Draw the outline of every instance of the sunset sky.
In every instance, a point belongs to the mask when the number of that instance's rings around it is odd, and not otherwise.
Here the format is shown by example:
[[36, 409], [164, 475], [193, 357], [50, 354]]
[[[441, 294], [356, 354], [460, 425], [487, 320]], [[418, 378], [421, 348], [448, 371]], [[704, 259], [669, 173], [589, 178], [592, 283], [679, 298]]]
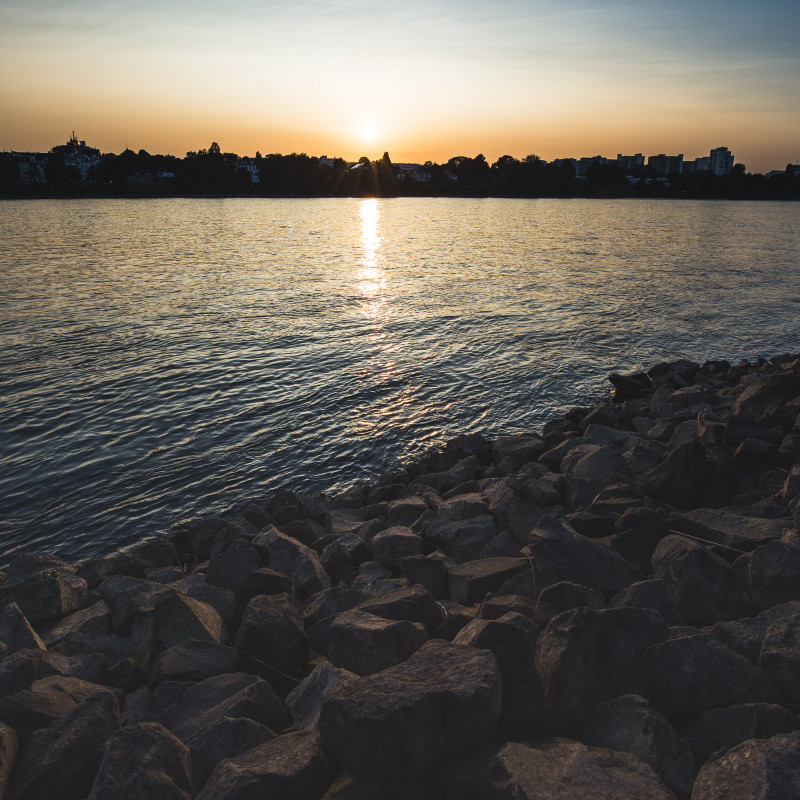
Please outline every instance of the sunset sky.
[[224, 150], [243, 154], [289, 152], [377, 158], [387, 149], [395, 161], [444, 161], [451, 156], [484, 153], [491, 162], [506, 152], [519, 158], [533, 152], [546, 159], [568, 156], [679, 153], [693, 159], [720, 145], [728, 146], [749, 171], [764, 171], [800, 161], [800, 4], [795, 0], [632, 0], [612, 2], [581, 0], [291, 0], [235, 0], [226, 4], [204, 0], [140, 0], [136, 3], [113, 0], [0, 0], [0, 150], [45, 150], [66, 140], [71, 132], [107, 153], [129, 148], [180, 155], [218, 141]]

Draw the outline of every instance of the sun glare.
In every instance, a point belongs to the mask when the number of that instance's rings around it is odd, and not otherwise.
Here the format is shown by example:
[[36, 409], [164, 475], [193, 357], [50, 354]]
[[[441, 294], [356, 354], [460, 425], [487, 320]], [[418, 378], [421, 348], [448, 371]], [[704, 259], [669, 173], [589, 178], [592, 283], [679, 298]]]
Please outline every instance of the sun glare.
[[377, 139], [379, 132], [377, 125], [372, 121], [365, 121], [360, 124], [359, 133], [362, 142], [369, 143], [373, 143]]

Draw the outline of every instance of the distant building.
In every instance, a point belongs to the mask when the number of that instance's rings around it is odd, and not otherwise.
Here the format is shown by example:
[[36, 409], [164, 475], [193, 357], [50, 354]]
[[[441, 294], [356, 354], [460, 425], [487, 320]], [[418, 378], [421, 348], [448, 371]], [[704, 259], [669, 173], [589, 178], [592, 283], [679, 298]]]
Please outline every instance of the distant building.
[[710, 151], [710, 170], [716, 175], [724, 175], [730, 172], [734, 165], [734, 157], [727, 147], [718, 147]]
[[663, 154], [660, 154], [648, 157], [648, 164], [653, 170], [661, 175], [680, 174], [683, 168], [683, 154], [671, 156]]
[[335, 158], [330, 158], [324, 155], [319, 158], [319, 164], [324, 167], [327, 167], [333, 169], [335, 164]]
[[431, 174], [423, 169], [422, 165], [415, 163], [392, 163], [399, 181], [409, 180], [419, 182], [431, 182]]
[[633, 155], [626, 155], [618, 154], [616, 160], [617, 166], [621, 169], [627, 171], [636, 169], [636, 168], [644, 166], [644, 156], [640, 153]]
[[100, 162], [100, 150], [95, 148], [88, 147], [83, 139], [79, 141], [73, 131], [71, 137], [65, 145], [58, 146], [53, 150], [63, 154], [63, 162], [66, 167], [74, 167], [79, 172], [82, 183], [85, 183], [90, 170]]
[[700, 157], [689, 161], [684, 161], [683, 168], [683, 172], [686, 173], [710, 171], [710, 159], [709, 155], [704, 157]]
[[45, 169], [49, 158], [48, 154], [32, 152], [20, 152], [12, 151], [8, 154], [16, 164], [19, 171], [20, 180], [24, 183], [46, 183]]
[[577, 160], [576, 165], [576, 177], [585, 176], [588, 171], [592, 166], [599, 165], [606, 165], [611, 163], [610, 160], [599, 155], [591, 157], [583, 157]]
[[254, 159], [247, 157], [243, 157], [239, 159], [236, 169], [241, 169], [246, 171], [249, 175], [252, 184], [256, 184], [260, 183], [259, 169]]

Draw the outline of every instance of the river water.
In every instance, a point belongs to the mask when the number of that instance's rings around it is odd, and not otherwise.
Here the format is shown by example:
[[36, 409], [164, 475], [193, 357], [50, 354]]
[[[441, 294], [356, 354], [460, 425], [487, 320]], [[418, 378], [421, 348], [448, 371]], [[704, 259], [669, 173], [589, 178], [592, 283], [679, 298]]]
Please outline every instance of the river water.
[[715, 201], [408, 199], [215, 199], [8, 201], [0, 203], [0, 565], [24, 550], [57, 552], [69, 560], [99, 555], [168, 528], [180, 518], [227, 509], [236, 502], [281, 488], [339, 490], [375, 476], [462, 432], [480, 431], [492, 436], [530, 430], [568, 408], [605, 394], [609, 372], [642, 369], [664, 359], [752, 358], [800, 350], [800, 204]]

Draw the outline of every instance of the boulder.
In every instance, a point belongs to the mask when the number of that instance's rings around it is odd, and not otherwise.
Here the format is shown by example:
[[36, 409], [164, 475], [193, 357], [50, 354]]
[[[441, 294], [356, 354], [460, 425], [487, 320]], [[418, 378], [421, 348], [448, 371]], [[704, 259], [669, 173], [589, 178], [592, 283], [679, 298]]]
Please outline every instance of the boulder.
[[88, 581], [90, 588], [96, 588], [101, 581], [112, 575], [124, 575], [138, 578], [143, 576], [145, 571], [179, 564], [177, 551], [172, 541], [165, 536], [150, 538], [127, 547], [111, 555], [83, 563], [78, 569], [78, 574]]
[[610, 608], [624, 607], [649, 608], [659, 612], [668, 626], [680, 626], [686, 624], [686, 620], [671, 600], [667, 586], [663, 580], [657, 579], [637, 582], [613, 597], [609, 604]]
[[422, 538], [408, 528], [401, 526], [395, 526], [378, 533], [371, 541], [371, 547], [375, 560], [392, 570], [399, 569], [401, 559], [408, 556], [422, 555], [425, 550], [425, 544]]
[[457, 635], [457, 633], [477, 616], [477, 611], [476, 607], [466, 607], [451, 601], [442, 601], [441, 605], [445, 610], [446, 615], [444, 620], [435, 633], [433, 638], [442, 639], [450, 641]]
[[349, 534], [340, 537], [326, 546], [321, 554], [321, 563], [329, 575], [333, 584], [337, 584], [342, 581], [348, 581], [352, 570], [367, 559], [367, 547], [364, 540], [360, 536], [353, 534]]
[[277, 571], [265, 567], [261, 567], [249, 573], [239, 586], [238, 594], [246, 603], [258, 595], [294, 594], [294, 584], [291, 578]]
[[788, 530], [794, 530], [794, 526], [790, 521], [779, 519], [766, 519], [743, 515], [735, 509], [708, 509], [704, 508], [682, 513], [670, 514], [669, 525], [672, 530], [741, 550], [750, 550], [774, 539], [780, 539]]
[[16, 732], [7, 724], [0, 722], [0, 800], [5, 796], [4, 794], [14, 768], [19, 748], [19, 741]]
[[388, 504], [386, 517], [391, 526], [396, 526], [411, 527], [421, 518], [423, 514], [429, 510], [428, 505], [422, 497], [414, 496], [391, 500]]
[[91, 683], [102, 683], [105, 676], [105, 662], [102, 656], [97, 654], [86, 656], [69, 657], [62, 653], [35, 648], [19, 651], [0, 662], [0, 697], [7, 697], [23, 690], [30, 688], [34, 681], [47, 677], [56, 676], [79, 679]]
[[317, 734], [311, 731], [301, 731], [277, 737], [241, 754], [224, 760], [218, 763], [202, 791], [197, 796], [197, 800], [254, 800], [258, 798], [290, 798], [294, 800], [319, 800], [333, 776], [333, 771]]
[[651, 645], [647, 650], [649, 686], [644, 694], [668, 720], [679, 722], [710, 709], [746, 703], [763, 702], [776, 702], [781, 695], [762, 669], [727, 647], [711, 635], [698, 633]]
[[441, 519], [458, 520], [470, 519], [479, 516], [484, 516], [490, 513], [489, 506], [483, 497], [480, 493], [475, 492], [457, 495], [447, 500], [440, 505], [437, 514]]
[[364, 600], [366, 593], [358, 589], [339, 587], [334, 587], [322, 591], [314, 595], [307, 600], [303, 609], [303, 620], [311, 647], [317, 652], [323, 654], [327, 653], [330, 637], [330, 628], [337, 615], [354, 607]]
[[536, 603], [520, 595], [498, 595], [489, 598], [480, 604], [477, 614], [477, 618], [488, 620], [497, 619], [508, 613], [514, 613], [519, 614], [530, 620], [534, 619]]
[[469, 605], [481, 601], [487, 594], [496, 590], [511, 576], [525, 569], [531, 569], [530, 563], [526, 558], [510, 557], [503, 558], [488, 558], [462, 563], [450, 568], [448, 572], [448, 581], [450, 597], [454, 601], [465, 605]]
[[205, 579], [208, 584], [219, 586], [234, 591], [239, 591], [243, 583], [251, 573], [260, 568], [261, 564], [260, 556], [257, 550], [244, 541], [237, 541], [230, 548], [214, 555], [210, 560]]
[[673, 796], [648, 765], [631, 753], [592, 747], [568, 739], [552, 738], [529, 742], [511, 742], [492, 746], [444, 765], [435, 775], [436, 796], [445, 800], [520, 800], [524, 798], [591, 798], [599, 800], [674, 800]]
[[501, 676], [503, 689], [501, 709], [495, 736], [499, 741], [527, 739], [542, 735], [545, 729], [545, 715], [543, 689], [535, 665], [535, 648], [537, 629], [525, 618], [512, 612], [496, 620], [475, 619], [464, 627], [453, 640], [453, 644], [470, 646], [491, 651], [497, 660]]
[[20, 742], [24, 745], [33, 732], [67, 716], [81, 701], [96, 693], [116, 694], [108, 688], [74, 678], [55, 675], [35, 680], [29, 689], [25, 689], [0, 700], [0, 720], [11, 726], [19, 736]]
[[331, 586], [331, 581], [316, 553], [310, 548], [296, 540], [281, 533], [275, 528], [271, 526], [260, 533], [253, 539], [253, 543], [269, 550], [270, 567], [292, 578], [298, 595], [303, 599]]
[[753, 612], [747, 589], [728, 563], [702, 545], [682, 536], [671, 535], [664, 538], [659, 544], [652, 559], [655, 576], [664, 581], [674, 604], [689, 622], [701, 626], [712, 625], [716, 622], [743, 618]]
[[242, 754], [273, 739], [275, 735], [268, 727], [248, 718], [239, 718], [223, 717], [213, 721], [206, 727], [199, 730], [185, 742], [190, 752], [193, 783], [196, 788], [204, 786], [217, 764], [222, 760]]
[[759, 662], [765, 672], [787, 697], [796, 702], [800, 702], [800, 612], [778, 619], [770, 624], [762, 644]]
[[113, 631], [119, 634], [129, 634], [132, 628], [133, 622], [137, 614], [154, 608], [156, 601], [162, 598], [175, 593], [175, 588], [155, 582], [127, 576], [111, 576], [102, 582], [99, 587], [99, 592], [108, 609], [111, 616]]
[[158, 656], [151, 674], [150, 685], [153, 686], [163, 681], [183, 681], [198, 682], [215, 675], [230, 673], [237, 671], [240, 659], [239, 654], [235, 649], [207, 641], [191, 640], [185, 643], [173, 646], [165, 650]]
[[754, 617], [734, 621], [717, 623], [709, 631], [730, 648], [757, 664], [759, 660], [763, 641], [771, 624], [777, 620], [800, 613], [800, 601], [794, 601], [778, 605], [764, 611]]
[[440, 550], [460, 563], [477, 559], [482, 549], [497, 533], [494, 520], [491, 516], [485, 515], [469, 519], [456, 521], [435, 519], [427, 520], [422, 526], [425, 539], [435, 548]]
[[24, 649], [38, 649], [45, 650], [46, 646], [37, 634], [17, 604], [12, 602], [5, 606], [0, 615], [0, 640], [4, 642], [9, 649], [9, 654]]
[[358, 677], [355, 673], [336, 667], [328, 661], [323, 661], [315, 667], [313, 671], [296, 686], [286, 697], [286, 704], [296, 729], [317, 728], [323, 702], [326, 697], [345, 681]]
[[800, 796], [800, 731], [787, 734], [780, 734], [767, 739], [750, 739], [714, 758], [705, 763], [696, 777], [691, 800], [727, 800], [732, 797], [738, 800], [783, 800]]
[[800, 539], [796, 535], [784, 537], [781, 541], [773, 541], [756, 548], [748, 558], [747, 571], [753, 603], [757, 609], [762, 610], [790, 601], [800, 601]]
[[365, 601], [358, 606], [359, 610], [389, 620], [407, 620], [420, 623], [424, 626], [428, 635], [432, 635], [441, 624], [445, 616], [445, 612], [441, 605], [435, 601], [428, 591], [423, 586], [417, 586], [404, 587], [385, 593], [374, 599]]
[[112, 632], [112, 622], [109, 610], [104, 601], [100, 600], [95, 603], [83, 609], [71, 613], [63, 617], [39, 624], [37, 632], [44, 644], [48, 647], [56, 646], [68, 633], [89, 634], [108, 634]]
[[160, 653], [169, 648], [192, 641], [201, 641], [223, 644], [227, 639], [227, 630], [219, 615], [211, 606], [179, 593], [172, 593], [156, 600], [152, 609], [142, 611], [137, 615], [133, 624], [130, 645], [130, 652], [142, 665], [147, 672], [153, 667]]
[[173, 585], [175, 589], [182, 592], [190, 597], [214, 608], [227, 626], [231, 631], [237, 627], [241, 613], [235, 593], [230, 590], [205, 583], [203, 575], [197, 574], [188, 577]]
[[320, 732], [325, 746], [333, 752], [344, 769], [358, 784], [368, 787], [411, 779], [423, 774], [437, 761], [458, 755], [492, 740], [500, 713], [502, 689], [497, 662], [490, 652], [436, 640], [426, 643], [406, 662], [373, 675], [345, 682], [324, 700], [320, 720]]
[[633, 754], [649, 765], [667, 787], [680, 796], [688, 796], [691, 792], [694, 775], [694, 761], [691, 749], [667, 721], [647, 700], [638, 695], [627, 694], [602, 703], [593, 710], [584, 728], [581, 739], [584, 744]]
[[765, 376], [750, 383], [738, 397], [732, 409], [733, 414], [753, 417], [774, 405], [789, 405], [800, 396], [800, 375], [789, 372]]
[[425, 556], [408, 556], [400, 559], [399, 565], [402, 573], [409, 583], [421, 585], [428, 590], [433, 597], [438, 600], [449, 598], [449, 589], [447, 580], [448, 566], [448, 558], [439, 552]]
[[157, 798], [161, 800], [191, 800], [194, 794], [189, 750], [178, 738], [157, 722], [146, 722], [119, 730], [108, 740], [99, 770], [87, 800], [140, 800], [144, 798]]
[[699, 488], [710, 475], [711, 469], [703, 445], [697, 441], [691, 441], [670, 451], [662, 462], [642, 475], [641, 485], [646, 494], [669, 504], [683, 508], [692, 508]]
[[100, 766], [107, 740], [120, 728], [119, 702], [111, 692], [98, 692], [85, 698], [66, 716], [47, 727], [32, 733], [21, 753], [9, 789], [8, 800], [51, 800], [55, 795], [61, 800], [82, 800], [90, 791]]
[[603, 595], [598, 590], [567, 581], [560, 581], [543, 589], [539, 595], [535, 610], [535, 619], [538, 624], [544, 625], [555, 616], [570, 609], [585, 607], [595, 609], [603, 608], [605, 604]]
[[428, 639], [424, 625], [404, 620], [387, 620], [354, 608], [338, 615], [331, 626], [328, 658], [334, 665], [363, 676], [378, 672], [408, 659]]
[[667, 629], [660, 614], [650, 609], [634, 608], [619, 608], [596, 610], [580, 608], [564, 612], [553, 618], [541, 633], [537, 642], [536, 665], [544, 687], [546, 704], [551, 716], [551, 728], [556, 734], [579, 735], [591, 711], [601, 702], [629, 693], [646, 695], [649, 665], [646, 655], [648, 647], [667, 639]]
[[32, 623], [63, 615], [84, 607], [88, 601], [88, 587], [86, 581], [71, 572], [53, 568], [49, 568], [36, 572], [16, 582], [0, 587], [0, 609], [11, 603], [16, 603], [22, 613]]
[[684, 738], [696, 755], [699, 762], [705, 762], [715, 754], [720, 754], [750, 739], [767, 739], [778, 734], [800, 730], [800, 717], [779, 705], [762, 703], [751, 703], [710, 710], [703, 713], [692, 723], [684, 733]]

